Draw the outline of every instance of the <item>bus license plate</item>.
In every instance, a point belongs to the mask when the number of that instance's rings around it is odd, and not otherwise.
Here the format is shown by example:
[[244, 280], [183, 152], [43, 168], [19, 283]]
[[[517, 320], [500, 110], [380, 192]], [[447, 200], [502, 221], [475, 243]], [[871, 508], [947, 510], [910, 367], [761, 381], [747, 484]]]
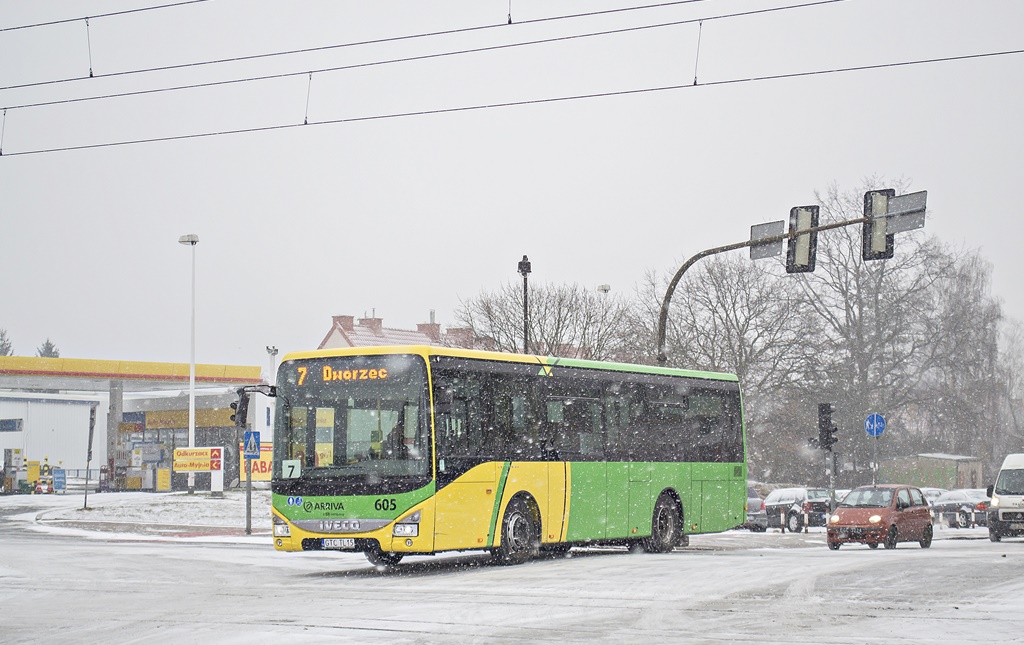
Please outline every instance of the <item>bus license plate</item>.
[[355, 549], [355, 538], [322, 538], [322, 549], [351, 550]]

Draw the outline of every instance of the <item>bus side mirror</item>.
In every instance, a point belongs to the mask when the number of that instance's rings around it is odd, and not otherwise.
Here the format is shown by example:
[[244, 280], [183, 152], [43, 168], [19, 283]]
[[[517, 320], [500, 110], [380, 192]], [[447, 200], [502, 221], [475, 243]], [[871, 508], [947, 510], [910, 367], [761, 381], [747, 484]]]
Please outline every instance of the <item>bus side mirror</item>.
[[993, 494], [994, 486], [992, 485], [988, 485], [986, 489], [986, 496], [990, 498], [991, 498]]

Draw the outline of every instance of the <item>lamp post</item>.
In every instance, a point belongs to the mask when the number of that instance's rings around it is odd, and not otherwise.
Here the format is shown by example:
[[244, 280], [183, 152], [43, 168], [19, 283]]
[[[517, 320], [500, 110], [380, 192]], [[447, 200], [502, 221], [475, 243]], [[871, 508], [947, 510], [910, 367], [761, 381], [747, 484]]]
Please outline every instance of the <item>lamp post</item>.
[[273, 385], [276, 378], [275, 368], [276, 356], [278, 353], [278, 348], [275, 346], [266, 346], [266, 350], [269, 356], [269, 369], [267, 381], [268, 385]]
[[[195, 247], [199, 240], [198, 236], [194, 234], [180, 236], [178, 242], [184, 245], [191, 246], [192, 263], [191, 280], [191, 311], [190, 334], [190, 361], [189, 384], [189, 422], [188, 432], [189, 448], [195, 448]], [[188, 471], [188, 494], [195, 494], [195, 471]]]
[[531, 272], [531, 264], [527, 257], [524, 253], [522, 260], [518, 264], [518, 272], [523, 276], [523, 332], [524, 336], [523, 345], [523, 354], [528, 353], [529, 339], [528, 295], [528, 276]]

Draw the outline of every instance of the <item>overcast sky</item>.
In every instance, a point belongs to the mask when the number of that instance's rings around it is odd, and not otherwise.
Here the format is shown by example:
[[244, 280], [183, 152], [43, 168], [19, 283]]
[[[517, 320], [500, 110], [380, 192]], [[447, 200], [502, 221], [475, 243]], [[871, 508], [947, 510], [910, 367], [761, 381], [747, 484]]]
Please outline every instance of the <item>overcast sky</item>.
[[[0, 106], [5, 107], [0, 162], [0, 329], [6, 329], [18, 355], [31, 355], [49, 337], [64, 357], [188, 362], [191, 252], [176, 242], [181, 234], [196, 233], [197, 362], [267, 365], [267, 344], [287, 352], [316, 348], [336, 314], [378, 315], [388, 327], [413, 328], [435, 309], [437, 321], [448, 327], [460, 301], [520, 279], [515, 268], [523, 253], [533, 262], [532, 282], [610, 285], [614, 293], [631, 294], [647, 272], [669, 273], [699, 250], [748, 239], [750, 224], [787, 218], [790, 207], [808, 204], [831, 184], [855, 191], [871, 176], [928, 191], [927, 232], [950, 244], [978, 250], [993, 265], [993, 290], [1009, 316], [1024, 320], [1024, 257], [1019, 199], [1024, 143], [1024, 53], [808, 76], [810, 72], [1023, 50], [1024, 3], [1014, 0], [849, 0], [734, 17], [723, 16], [802, 3], [708, 0], [580, 17], [556, 18], [629, 7], [626, 1], [559, 1], [371, 2], [216, 0], [111, 16], [102, 14], [173, 2], [1, 0], [0, 10]], [[280, 78], [32, 107], [19, 106], [270, 75]], [[312, 48], [321, 51], [189, 67], [185, 64]], [[441, 54], [554, 38], [559, 41], [445, 56]], [[10, 28], [87, 16], [91, 18], [24, 29]], [[196, 138], [191, 135], [244, 129], [257, 131]], [[594, 94], [607, 96], [550, 102], [543, 100]], [[500, 103], [524, 104], [473, 110], [458, 109]]]

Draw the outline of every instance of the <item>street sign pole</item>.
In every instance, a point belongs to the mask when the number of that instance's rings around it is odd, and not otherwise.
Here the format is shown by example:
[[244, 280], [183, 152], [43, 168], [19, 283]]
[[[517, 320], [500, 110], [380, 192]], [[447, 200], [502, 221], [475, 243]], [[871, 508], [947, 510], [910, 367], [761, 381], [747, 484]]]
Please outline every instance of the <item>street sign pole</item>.
[[257, 431], [246, 431], [243, 435], [243, 451], [245, 462], [246, 484], [246, 526], [245, 531], [246, 535], [251, 535], [251, 501], [252, 479], [252, 459], [260, 459], [260, 433]]
[[877, 473], [878, 469], [877, 458], [877, 444], [878, 438], [884, 433], [886, 426], [886, 422], [884, 417], [876, 412], [867, 416], [864, 423], [865, 430], [869, 436], [873, 438], [872, 445], [872, 483], [874, 486], [877, 482]]
[[245, 460], [246, 484], [246, 526], [245, 531], [246, 535], [251, 535], [251, 501], [252, 479], [252, 472], [251, 470], [252, 460], [247, 457]]
[[877, 485], [877, 473], [878, 469], [877, 458], [877, 446], [878, 436], [876, 435], [872, 442], [873, 451], [872, 464], [872, 485]]
[[83, 510], [88, 510], [87, 502], [88, 498], [89, 478], [89, 472], [92, 455], [92, 449], [97, 409], [97, 404], [92, 404], [90, 411], [90, 417], [89, 424], [86, 469], [86, 474], [84, 492]]

